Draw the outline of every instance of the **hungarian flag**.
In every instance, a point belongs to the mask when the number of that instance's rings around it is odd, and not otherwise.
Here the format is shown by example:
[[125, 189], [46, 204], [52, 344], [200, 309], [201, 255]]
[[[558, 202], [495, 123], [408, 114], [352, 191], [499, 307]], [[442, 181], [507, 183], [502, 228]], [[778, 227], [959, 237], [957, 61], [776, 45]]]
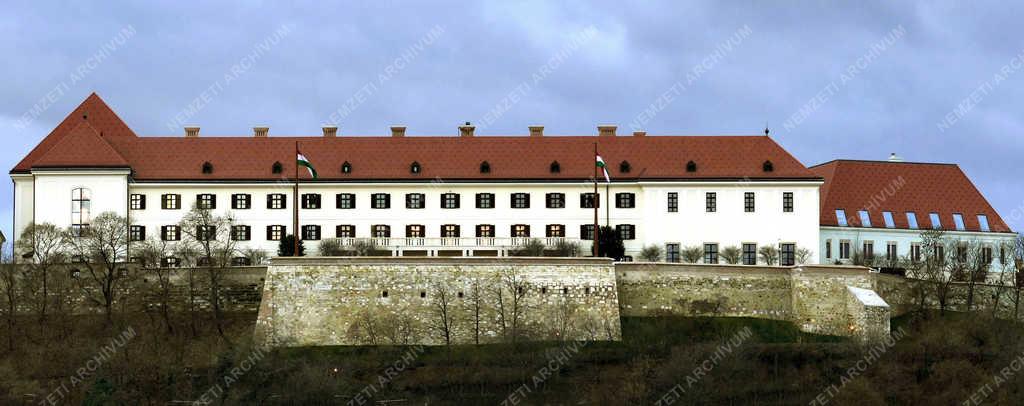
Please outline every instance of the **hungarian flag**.
[[596, 166], [602, 169], [605, 179], [606, 177], [606, 182], [610, 182], [610, 177], [604, 161], [601, 157], [600, 155], [596, 155]]
[[304, 166], [309, 172], [312, 178], [315, 179], [318, 177], [316, 171], [313, 166], [308, 159], [300, 152], [297, 155], [297, 165]]

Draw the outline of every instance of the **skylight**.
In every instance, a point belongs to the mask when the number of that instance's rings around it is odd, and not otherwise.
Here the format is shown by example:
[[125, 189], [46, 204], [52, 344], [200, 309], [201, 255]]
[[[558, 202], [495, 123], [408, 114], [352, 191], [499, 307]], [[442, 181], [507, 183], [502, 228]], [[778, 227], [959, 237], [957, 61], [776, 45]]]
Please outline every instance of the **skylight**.
[[842, 209], [836, 209], [836, 213], [837, 223], [841, 226], [848, 226], [847, 217], [846, 219], [845, 211]]
[[980, 230], [986, 232], [990, 231], [988, 220], [986, 215], [982, 215], [980, 213], [977, 217], [979, 222]]
[[965, 230], [965, 226], [962, 214], [958, 213], [954, 213], [953, 216], [954, 221], [956, 229], [959, 231], [963, 231]]
[[938, 213], [929, 213], [929, 216], [932, 226], [933, 229], [941, 229], [941, 222]]
[[884, 211], [883, 216], [886, 228], [895, 228], [893, 213], [888, 211]]
[[864, 210], [862, 210], [858, 212], [860, 220], [862, 227], [872, 227], [870, 217], [868, 211]]
[[909, 228], [914, 229], [918, 229], [918, 224], [915, 212], [907, 212], [906, 214], [908, 222]]

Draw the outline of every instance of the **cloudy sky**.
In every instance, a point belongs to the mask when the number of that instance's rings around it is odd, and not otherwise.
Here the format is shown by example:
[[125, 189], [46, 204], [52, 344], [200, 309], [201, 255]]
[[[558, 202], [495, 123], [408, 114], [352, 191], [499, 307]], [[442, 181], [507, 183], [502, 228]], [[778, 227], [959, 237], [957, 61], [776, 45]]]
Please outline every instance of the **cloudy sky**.
[[[545, 124], [547, 134], [593, 134], [597, 124], [618, 124], [622, 132], [638, 127], [652, 134], [761, 134], [766, 123], [775, 138], [807, 166], [838, 158], [885, 159], [893, 151], [911, 161], [959, 163], [1014, 230], [1024, 229], [1021, 103], [1012, 100], [1024, 92], [1024, 44], [1018, 40], [1023, 5], [947, 2], [883, 2], [840, 6], [825, 2], [786, 2], [790, 7], [771, 7], [762, 2], [578, 2], [504, 1], [452, 2], [377, 2], [330, 7], [319, 1], [286, 6], [274, 2], [184, 6], [177, 2], [114, 5], [110, 2], [52, 6], [16, 0], [0, 14], [3, 90], [0, 94], [0, 126], [4, 139], [0, 159], [9, 169], [92, 91], [96, 91], [140, 135], [179, 135], [181, 124], [200, 124], [204, 135], [248, 135], [253, 125], [267, 124], [273, 135], [316, 135], [322, 123], [337, 122], [343, 134], [383, 134], [393, 124], [407, 124], [410, 134], [456, 134], [458, 124], [471, 120], [482, 134], [523, 134], [529, 124]], [[10, 235], [12, 198], [10, 181], [0, 187], [0, 226]]]

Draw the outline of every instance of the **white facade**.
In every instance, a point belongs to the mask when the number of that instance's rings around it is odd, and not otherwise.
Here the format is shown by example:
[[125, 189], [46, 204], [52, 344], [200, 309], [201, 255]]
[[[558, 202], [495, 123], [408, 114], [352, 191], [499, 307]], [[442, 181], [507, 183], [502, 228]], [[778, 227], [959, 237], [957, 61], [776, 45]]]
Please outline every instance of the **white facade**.
[[[889, 229], [854, 227], [821, 226], [820, 263], [831, 264], [837, 261], [849, 264], [850, 258], [841, 253], [841, 244], [850, 244], [849, 252], [862, 251], [866, 243], [870, 243], [873, 248], [875, 259], [886, 259], [889, 244], [895, 244], [898, 258], [909, 257], [912, 246], [921, 245], [921, 233], [927, 230]], [[944, 231], [946, 238], [957, 241], [970, 242], [977, 242], [991, 247], [993, 252], [993, 270], [1002, 271], [1013, 265], [1013, 245], [1016, 233], [1008, 233], [955, 231]], [[831, 253], [827, 248], [831, 246]]]
[[[518, 242], [510, 240], [512, 224], [530, 225], [530, 236], [544, 239], [547, 225], [563, 225], [567, 240], [579, 241], [582, 225], [594, 224], [594, 209], [580, 207], [581, 193], [593, 193], [592, 182], [512, 182], [468, 183], [378, 182], [372, 183], [302, 183], [299, 194], [320, 193], [321, 209], [300, 209], [301, 225], [319, 224], [322, 239], [334, 238], [336, 225], [354, 225], [358, 238], [369, 238], [372, 225], [390, 225], [391, 239], [377, 241], [399, 256], [409, 250], [418, 255], [475, 255], [479, 251], [495, 251], [502, 256]], [[600, 183], [601, 206], [599, 210], [600, 225], [634, 225], [636, 238], [625, 241], [626, 255], [636, 257], [644, 245], [678, 244], [682, 248], [716, 243], [720, 249], [747, 244], [776, 246], [786, 243], [813, 251], [812, 258], [818, 258], [819, 234], [819, 181], [673, 182], [616, 182], [611, 185], [610, 211], [606, 206], [605, 185]], [[129, 216], [131, 224], [144, 226], [147, 237], [160, 237], [161, 226], [176, 225], [202, 193], [215, 193], [218, 213], [232, 212], [237, 224], [251, 226], [251, 241], [238, 244], [242, 248], [259, 248], [274, 256], [279, 241], [267, 241], [267, 225], [283, 225], [292, 234], [293, 190], [292, 183], [173, 183], [131, 182], [127, 172], [100, 171], [34, 172], [30, 175], [15, 175], [15, 234], [33, 221], [67, 227], [72, 224], [71, 191], [82, 186], [91, 190], [91, 215], [107, 211]], [[496, 242], [482, 245], [473, 240], [477, 224], [494, 225]], [[356, 194], [356, 209], [336, 209], [335, 194], [350, 193]], [[426, 238], [417, 241], [405, 240], [405, 225], [425, 225]], [[231, 210], [232, 194], [237, 193], [250, 194], [251, 209]], [[406, 209], [405, 194], [424, 193], [426, 200], [423, 209]], [[459, 224], [462, 240], [441, 239], [441, 226], [447, 224]], [[390, 209], [371, 209], [371, 194], [390, 193]], [[456, 193], [461, 197], [459, 209], [441, 209], [441, 194]], [[476, 193], [494, 193], [494, 209], [476, 209]], [[181, 195], [181, 209], [161, 209], [161, 197], [165, 194]], [[267, 209], [267, 195], [279, 193], [286, 195], [286, 209]], [[635, 197], [635, 208], [616, 208], [617, 193], [632, 193]], [[512, 193], [529, 193], [530, 208], [511, 208]], [[564, 193], [565, 208], [546, 208], [547, 193]], [[133, 193], [147, 196], [145, 210], [128, 210], [129, 198]], [[793, 212], [783, 211], [783, 193], [793, 193]], [[678, 194], [678, 210], [668, 211], [669, 192]], [[705, 210], [708, 192], [715, 193], [715, 212]], [[745, 211], [745, 196], [754, 192], [754, 212]], [[591, 241], [581, 241], [584, 252], [589, 252]], [[316, 246], [307, 241], [306, 250], [315, 250]]]

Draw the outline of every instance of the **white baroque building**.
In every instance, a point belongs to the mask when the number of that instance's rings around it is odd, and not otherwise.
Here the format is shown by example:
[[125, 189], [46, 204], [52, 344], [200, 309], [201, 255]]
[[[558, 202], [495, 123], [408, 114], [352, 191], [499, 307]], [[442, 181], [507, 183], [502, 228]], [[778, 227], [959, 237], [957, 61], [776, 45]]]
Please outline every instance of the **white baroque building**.
[[167, 137], [137, 136], [98, 96], [93, 93], [13, 168], [15, 239], [28, 224], [48, 222], [64, 228], [87, 227], [92, 217], [108, 210], [129, 218], [133, 238], [177, 238], [174, 228], [193, 204], [205, 204], [222, 213], [232, 213], [238, 228], [234, 234], [242, 247], [262, 249], [274, 256], [281, 236], [292, 233], [296, 148], [308, 157], [320, 175], [315, 179], [299, 171], [299, 224], [308, 251], [319, 239], [340, 238], [345, 243], [367, 238], [394, 255], [457, 255], [504, 256], [527, 238], [540, 238], [550, 245], [561, 239], [580, 242], [585, 253], [590, 251], [594, 213], [592, 206], [595, 148], [609, 165], [610, 185], [599, 175], [599, 224], [614, 226], [624, 238], [628, 256], [636, 256], [645, 244], [665, 247], [667, 261], [678, 261], [680, 249], [702, 246], [706, 262], [718, 262], [718, 251], [731, 245], [745, 250], [745, 262], [758, 263], [756, 253], [761, 246], [779, 247], [784, 264], [792, 263], [794, 250], [807, 248], [819, 259], [819, 188], [824, 181], [767, 136], [649, 136], [641, 132], [618, 136], [614, 126], [600, 126], [597, 136], [548, 136], [536, 125], [524, 136], [477, 136], [470, 125], [460, 127], [458, 136], [406, 136], [404, 127], [391, 127], [391, 136], [365, 137], [339, 136], [335, 127], [323, 127], [323, 136], [275, 137], [259, 126], [250, 137], [201, 137], [198, 128], [187, 127], [185, 136]]

